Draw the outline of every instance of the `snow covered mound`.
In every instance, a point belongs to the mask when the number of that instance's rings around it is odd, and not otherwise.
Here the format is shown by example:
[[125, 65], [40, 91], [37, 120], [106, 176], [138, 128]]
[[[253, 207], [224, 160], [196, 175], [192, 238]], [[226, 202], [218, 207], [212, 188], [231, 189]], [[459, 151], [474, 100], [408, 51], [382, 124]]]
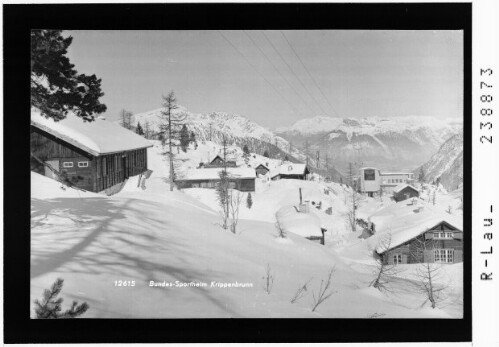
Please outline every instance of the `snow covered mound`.
[[321, 222], [319, 218], [313, 214], [305, 213], [300, 213], [295, 206], [284, 206], [277, 211], [276, 216], [278, 222], [283, 231], [287, 233], [288, 232], [305, 237], [317, 236], [322, 237], [321, 226]]

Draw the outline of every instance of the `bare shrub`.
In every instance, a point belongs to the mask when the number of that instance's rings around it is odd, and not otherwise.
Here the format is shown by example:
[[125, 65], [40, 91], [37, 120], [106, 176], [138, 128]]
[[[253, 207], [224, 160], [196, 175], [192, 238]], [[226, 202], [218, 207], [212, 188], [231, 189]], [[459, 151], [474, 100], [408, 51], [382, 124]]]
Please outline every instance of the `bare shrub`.
[[276, 227], [277, 233], [279, 238], [286, 238], [287, 235], [285, 230], [282, 226], [277, 216], [277, 212], [275, 216], [276, 220], [275, 227]]
[[308, 286], [312, 280], [312, 278], [299, 287], [289, 302], [294, 303], [296, 302], [305, 296], [308, 289]]
[[264, 284], [264, 288], [267, 294], [271, 294], [271, 293], [273, 286], [275, 277], [271, 270], [271, 268], [269, 264], [267, 264], [266, 270], [266, 274], [264, 278], [265, 283]]
[[369, 285], [381, 291], [393, 292], [389, 285], [395, 275], [399, 272], [396, 264], [389, 264], [385, 263], [382, 257], [377, 253], [382, 253], [387, 251], [390, 249], [391, 241], [391, 233], [387, 233], [379, 242], [375, 250], [372, 251], [372, 256], [376, 262], [375, 277], [373, 281]]
[[325, 301], [330, 298], [333, 293], [334, 293], [330, 288], [331, 284], [332, 276], [335, 271], [335, 265], [330, 271], [326, 280], [321, 280], [321, 283], [319, 289], [317, 293], [312, 293], [313, 299], [313, 303], [312, 312], [314, 312], [318, 307], [320, 305]]

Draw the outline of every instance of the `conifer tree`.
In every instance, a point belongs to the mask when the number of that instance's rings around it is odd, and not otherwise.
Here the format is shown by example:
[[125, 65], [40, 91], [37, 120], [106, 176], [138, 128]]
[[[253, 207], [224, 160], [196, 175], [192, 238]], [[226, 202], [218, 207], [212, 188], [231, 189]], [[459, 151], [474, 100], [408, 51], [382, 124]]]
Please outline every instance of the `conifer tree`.
[[144, 135], [144, 131], [140, 124], [140, 122], [138, 122], [136, 130], [136, 133], [139, 135]]
[[57, 120], [64, 119], [70, 111], [87, 121], [93, 121], [95, 115], [106, 111], [106, 106], [98, 101], [104, 94], [101, 90], [101, 80], [94, 75], [79, 74], [74, 68], [66, 54], [73, 40], [72, 36], [62, 37], [62, 30], [31, 30], [31, 75], [30, 79], [31, 99], [31, 106], [38, 108], [43, 116]]
[[57, 298], [62, 289], [64, 280], [60, 278], [58, 278], [49, 289], [44, 290], [42, 301], [35, 300], [36, 309], [35, 307], [36, 318], [41, 319], [74, 318], [83, 314], [88, 310], [89, 306], [86, 302], [79, 305], [77, 301], [73, 301], [71, 307], [63, 313], [61, 313], [62, 309], [61, 304], [62, 306], [63, 298]]
[[250, 209], [251, 209], [251, 208], [253, 204], [251, 193], [248, 193], [247, 199], [246, 204], [247, 202], [247, 208]]
[[248, 155], [250, 154], [250, 153], [249, 149], [247, 145], [244, 145], [243, 148], [243, 153], [244, 153]]
[[180, 131], [180, 146], [183, 152], [186, 152], [190, 142], [190, 139], [187, 127], [184, 123]]

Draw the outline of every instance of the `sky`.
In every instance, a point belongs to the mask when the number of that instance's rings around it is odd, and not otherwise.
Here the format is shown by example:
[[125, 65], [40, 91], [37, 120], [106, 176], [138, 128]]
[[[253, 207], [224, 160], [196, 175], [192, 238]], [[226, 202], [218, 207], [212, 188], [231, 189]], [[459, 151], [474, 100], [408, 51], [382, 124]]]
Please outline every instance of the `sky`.
[[105, 94], [100, 100], [108, 106], [105, 115], [108, 119], [117, 119], [121, 109], [139, 113], [161, 108], [162, 96], [174, 89], [179, 104], [196, 113], [224, 112], [242, 115], [270, 129], [290, 125], [300, 119], [321, 115], [336, 117], [359, 117], [374, 116], [387, 117], [417, 115], [435, 116], [439, 118], [462, 117], [463, 87], [463, 31], [402, 31], [340, 30], [238, 31], [66, 31], [65, 34], [73, 36], [73, 42], [68, 51], [68, 56], [79, 73], [95, 74], [102, 79], [102, 89]]

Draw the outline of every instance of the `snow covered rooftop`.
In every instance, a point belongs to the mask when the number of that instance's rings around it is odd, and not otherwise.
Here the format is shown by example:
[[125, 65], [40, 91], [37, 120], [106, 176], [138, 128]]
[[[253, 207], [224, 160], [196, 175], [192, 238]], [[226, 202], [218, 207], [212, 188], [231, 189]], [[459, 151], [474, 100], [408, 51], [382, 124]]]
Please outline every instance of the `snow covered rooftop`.
[[380, 175], [413, 175], [413, 173], [407, 172], [380, 172]]
[[[384, 234], [391, 233], [390, 249], [398, 246], [414, 238], [441, 223], [445, 222], [462, 231], [463, 230], [462, 221], [462, 217], [455, 216], [439, 210], [431, 205], [418, 200], [418, 204], [412, 205], [406, 200], [388, 206], [375, 213], [368, 218], [375, 226], [376, 234]], [[378, 246], [376, 252], [382, 252], [386, 250]]]
[[403, 184], [405, 183], [401, 184], [400, 184], [396, 186], [393, 190], [394, 193], [397, 193], [404, 189], [404, 188], [409, 187], [414, 190], [417, 191], [419, 190], [417, 189], [411, 185], [407, 184]]
[[82, 119], [74, 115], [69, 115], [64, 119], [57, 122], [50, 118], [48, 119], [41, 115], [38, 110], [32, 108], [31, 115], [31, 125], [36, 127], [58, 138], [95, 156], [150, 147], [153, 145], [149, 141], [131, 131], [126, 129], [115, 123], [102, 119], [97, 118], [92, 122], [86, 122]]
[[[188, 170], [180, 174], [179, 180], [215, 180], [219, 179], [219, 172], [223, 170], [223, 168], [202, 168], [198, 169], [194, 169]], [[235, 168], [227, 168], [228, 176], [234, 178], [256, 178], [256, 173], [253, 168], [241, 167]]]
[[271, 176], [273, 177], [279, 174], [284, 175], [304, 175], [307, 167], [306, 164], [292, 163], [284, 163], [277, 169], [279, 170], [272, 170], [272, 172]]
[[303, 237], [307, 237], [316, 236], [322, 237], [321, 222], [319, 218], [315, 214], [305, 213], [299, 213], [295, 207], [296, 206], [288, 205], [280, 208], [276, 213], [276, 217], [281, 227], [284, 231], [293, 233]]

